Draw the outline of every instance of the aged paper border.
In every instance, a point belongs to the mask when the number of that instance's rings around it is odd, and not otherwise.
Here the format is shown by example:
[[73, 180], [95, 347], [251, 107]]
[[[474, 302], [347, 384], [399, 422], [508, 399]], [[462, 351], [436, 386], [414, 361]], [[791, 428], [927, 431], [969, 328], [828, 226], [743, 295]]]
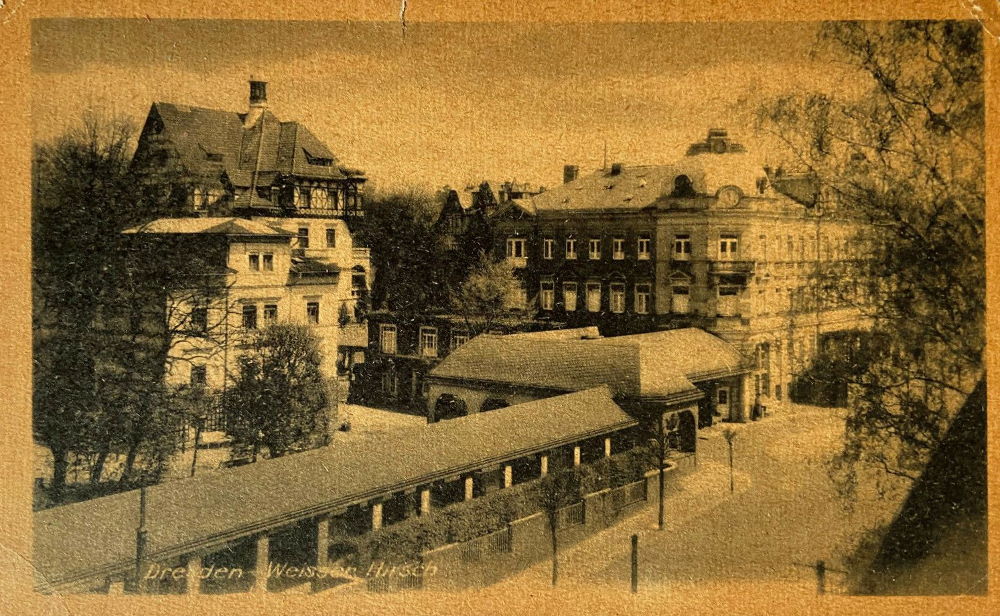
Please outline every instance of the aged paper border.
[[[642, 593], [632, 596], [624, 589], [576, 588], [524, 596], [503, 596], [487, 591], [449, 595], [410, 593], [366, 596], [348, 603], [340, 596], [107, 597], [103, 596], [42, 596], [32, 592], [31, 547], [31, 509], [30, 402], [30, 151], [30, 19], [45, 17], [225, 18], [229, 19], [395, 21], [404, 0], [339, 0], [323, 3], [295, 0], [283, 2], [217, 0], [210, 3], [126, 0], [90, 3], [67, 0], [6, 0], [0, 12], [0, 197], [2, 238], [0, 245], [0, 270], [6, 326], [0, 336], [0, 390], [5, 403], [0, 415], [0, 475], [3, 479], [0, 508], [0, 613], [85, 614], [205, 612], [210, 614], [331, 612], [352, 614], [509, 612], [562, 614], [580, 611], [614, 614], [632, 613], [841, 614], [893, 614], [1000, 613], [997, 595], [997, 511], [998, 420], [990, 416], [990, 506], [991, 596], [982, 598], [877, 598], [774, 596], [749, 584], [732, 585], [723, 594], [695, 589], [671, 596], [669, 603]], [[986, 26], [987, 126], [988, 211], [987, 248], [989, 322], [1000, 294], [994, 274], [998, 265], [996, 200], [1000, 195], [1000, 112], [1000, 60], [1000, 3], [996, 0], [850, 0], [827, 4], [804, 0], [575, 0], [405, 0], [407, 21], [595, 22], [636, 21], [796, 21], [830, 19], [976, 18]], [[997, 368], [997, 333], [988, 328], [987, 366]], [[997, 398], [998, 386], [991, 380], [988, 391], [991, 405]]]

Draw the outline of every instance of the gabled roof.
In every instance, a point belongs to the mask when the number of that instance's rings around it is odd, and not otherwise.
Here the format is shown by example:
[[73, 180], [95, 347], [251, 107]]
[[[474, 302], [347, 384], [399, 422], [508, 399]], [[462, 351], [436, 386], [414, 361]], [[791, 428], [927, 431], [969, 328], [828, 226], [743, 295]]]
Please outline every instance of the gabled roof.
[[480, 335], [453, 351], [428, 374], [433, 377], [453, 378], [514, 384], [570, 392], [607, 384], [616, 395], [637, 395], [639, 391], [639, 357], [637, 349], [629, 347], [603, 348], [594, 346], [584, 347], [577, 341], [540, 339], [512, 336]]
[[595, 344], [596, 340], [552, 336], [515, 334], [508, 336], [481, 335], [455, 350], [429, 373], [429, 377], [456, 380], [474, 381], [560, 391], [574, 391], [600, 385], [608, 385], [615, 396], [684, 399], [698, 398], [700, 394], [687, 375], [670, 362], [664, 362], [658, 355], [660, 349], [646, 348], [632, 340], [616, 344]]
[[693, 382], [738, 375], [747, 372], [748, 366], [742, 354], [727, 342], [702, 330], [690, 328], [643, 334], [594, 339], [590, 327], [577, 329], [501, 336], [481, 335], [455, 350], [429, 373], [429, 377], [484, 382], [565, 391], [573, 391], [606, 383], [615, 395], [630, 397], [681, 398], [697, 392]]
[[[205, 473], [194, 477], [153, 486], [147, 489], [149, 558], [165, 561], [203, 546], [212, 546], [277, 525], [285, 524], [390, 492], [398, 491], [634, 426], [636, 422], [613, 401], [607, 388], [600, 387], [386, 434], [382, 437], [335, 442], [330, 446], [236, 468]], [[117, 571], [125, 571], [134, 565], [136, 528], [138, 524], [139, 490], [122, 493], [33, 513], [34, 541], [32, 561], [42, 588]]]
[[555, 329], [532, 332], [520, 332], [507, 335], [506, 338], [520, 338], [550, 340], [578, 340], [586, 338], [599, 338], [600, 335], [598, 326], [588, 326], [579, 328], [565, 329]]
[[262, 222], [234, 217], [189, 217], [185, 218], [162, 218], [122, 231], [127, 234], [188, 234], [238, 236], [251, 236], [275, 238], [291, 238], [293, 234]]
[[737, 349], [723, 339], [698, 328], [681, 328], [640, 334], [602, 338], [584, 341], [590, 344], [601, 345], [637, 345], [643, 349], [643, 366], [655, 372], [660, 370], [681, 374], [693, 381], [697, 381], [715, 377], [739, 374], [747, 370], [747, 360]]
[[[249, 186], [249, 174], [257, 167], [261, 173], [272, 175], [258, 176], [258, 185], [267, 185], [278, 173], [324, 179], [339, 179], [363, 175], [340, 165], [332, 152], [305, 127], [296, 122], [283, 122], [272, 113], [265, 110], [255, 124], [247, 129], [243, 126], [247, 114], [161, 102], [155, 102], [149, 115], [162, 121], [162, 137], [168, 141], [176, 151], [181, 163], [191, 172], [209, 178], [219, 178], [224, 171], [235, 186]], [[314, 164], [321, 161], [329, 164]]]

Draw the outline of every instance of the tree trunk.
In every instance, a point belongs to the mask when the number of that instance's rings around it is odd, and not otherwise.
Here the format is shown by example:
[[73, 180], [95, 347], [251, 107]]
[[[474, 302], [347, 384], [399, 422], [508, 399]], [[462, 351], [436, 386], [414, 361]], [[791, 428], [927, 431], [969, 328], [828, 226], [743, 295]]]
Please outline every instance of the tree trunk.
[[664, 459], [661, 457], [659, 464], [658, 475], [659, 498], [658, 523], [658, 529], [662, 531], [665, 526], [665, 501], [664, 486], [665, 482]]
[[552, 560], [552, 578], [551, 582], [553, 587], [557, 585], [558, 577], [558, 549], [557, 526], [557, 522], [554, 515], [549, 519], [549, 523], [551, 534]]
[[190, 476], [194, 476], [196, 472], [198, 456], [198, 449], [202, 428], [200, 420], [195, 427], [194, 444], [193, 443], [192, 462]]
[[139, 447], [139, 443], [131, 443], [129, 447], [126, 457], [122, 474], [120, 479], [120, 483], [127, 483], [131, 478], [138, 452]]
[[90, 472], [90, 484], [94, 486], [100, 483], [103, 472], [109, 452], [109, 447], [102, 447], [98, 453]]
[[731, 441], [728, 448], [729, 450], [729, 456], [730, 478], [730, 489], [731, 493], [734, 492], [734, 479], [733, 456], [733, 447]]
[[68, 452], [64, 450], [58, 450], [52, 449], [53, 461], [53, 475], [50, 490], [50, 496], [54, 501], [61, 497], [66, 484], [66, 479], [68, 468]]

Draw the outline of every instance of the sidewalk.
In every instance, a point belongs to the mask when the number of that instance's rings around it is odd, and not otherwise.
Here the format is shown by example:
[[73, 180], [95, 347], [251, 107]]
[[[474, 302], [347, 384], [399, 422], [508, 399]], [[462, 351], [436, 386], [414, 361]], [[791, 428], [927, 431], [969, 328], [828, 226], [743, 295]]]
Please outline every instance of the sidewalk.
[[[734, 583], [764, 585], [797, 595], [816, 593], [815, 571], [809, 566], [822, 558], [831, 569], [841, 568], [840, 558], [855, 536], [872, 521], [895, 510], [893, 502], [854, 513], [845, 512], [823, 465], [842, 441], [843, 415], [835, 410], [796, 406], [752, 424], [730, 424], [739, 431], [734, 443], [735, 493], [729, 493], [728, 446], [721, 434], [725, 424], [706, 430], [699, 442], [699, 468], [680, 480], [682, 490], [666, 497], [666, 530], [656, 530], [657, 502], [653, 502], [635, 516], [560, 553], [560, 588], [603, 587], [628, 592], [630, 573], [630, 536], [639, 534], [640, 591], [659, 593], [694, 587], [703, 588]], [[559, 593], [550, 586], [551, 561], [542, 562], [484, 591]], [[835, 592], [839, 577], [831, 573], [826, 581]]]

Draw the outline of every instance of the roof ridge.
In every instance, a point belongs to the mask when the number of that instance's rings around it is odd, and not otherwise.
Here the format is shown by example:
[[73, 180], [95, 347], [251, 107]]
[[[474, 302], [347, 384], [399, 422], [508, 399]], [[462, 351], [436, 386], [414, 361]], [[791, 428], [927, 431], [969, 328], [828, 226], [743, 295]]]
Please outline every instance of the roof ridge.
[[185, 103], [178, 103], [167, 101], [154, 101], [153, 106], [163, 105], [167, 105], [178, 108], [187, 108], [192, 110], [207, 111], [238, 115], [242, 115], [246, 112], [235, 111], [189, 104]]

